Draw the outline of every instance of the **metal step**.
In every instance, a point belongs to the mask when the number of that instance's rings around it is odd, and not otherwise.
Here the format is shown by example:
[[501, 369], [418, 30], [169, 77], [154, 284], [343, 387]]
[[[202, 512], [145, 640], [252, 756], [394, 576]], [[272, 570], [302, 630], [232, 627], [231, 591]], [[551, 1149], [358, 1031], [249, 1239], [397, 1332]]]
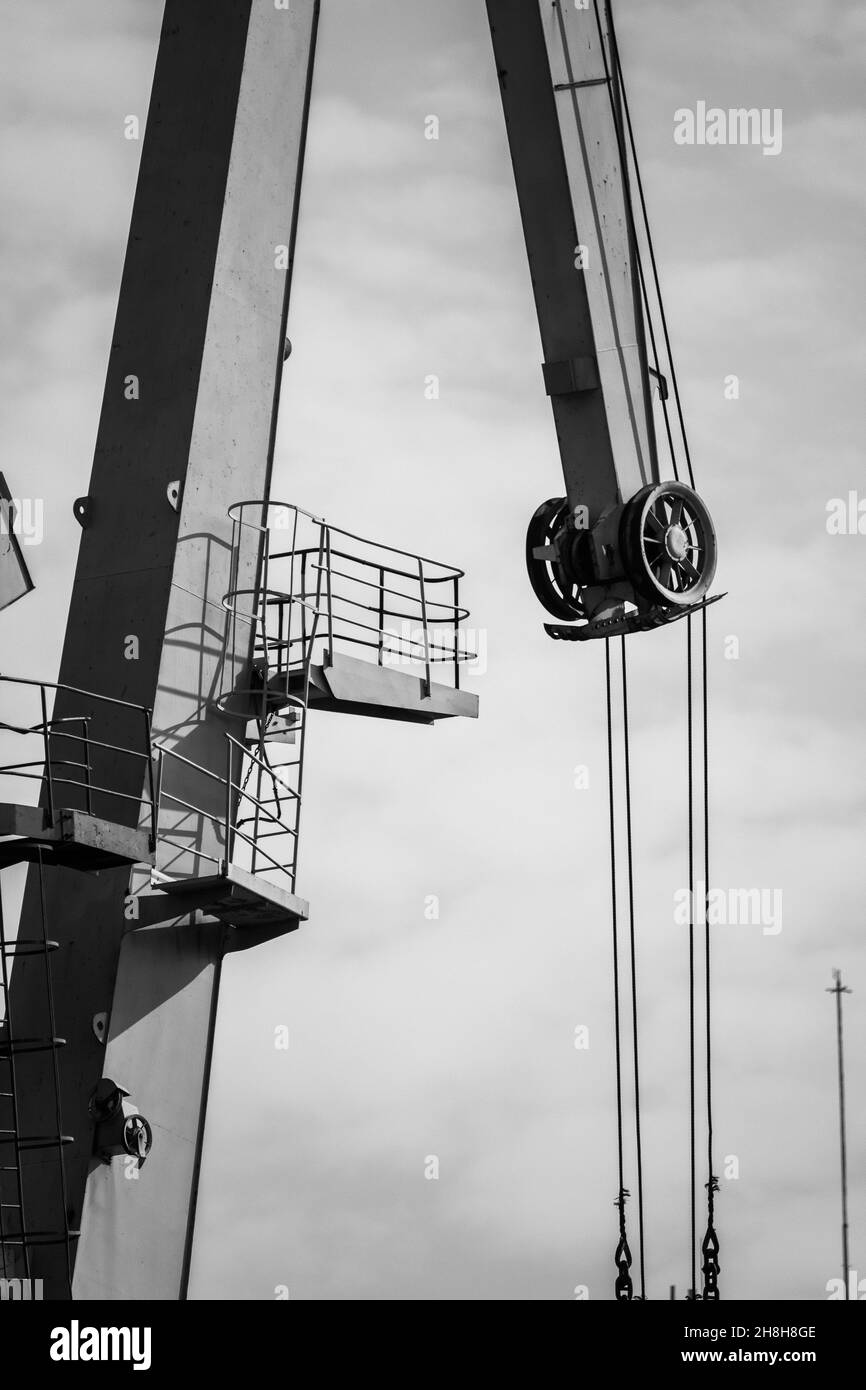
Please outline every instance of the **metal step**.
[[153, 864], [154, 856], [148, 831], [118, 824], [79, 810], [59, 810], [51, 821], [43, 808], [2, 802], [0, 808], [0, 868], [23, 861], [36, 862], [41, 851], [46, 866], [55, 865], [87, 871], [137, 864]]
[[281, 926], [287, 931], [294, 930], [309, 917], [309, 904], [299, 897], [238, 866], [223, 864], [218, 874], [184, 879], [170, 879], [160, 875], [152, 879], [152, 888], [170, 900], [177, 898], [176, 910], [179, 917], [193, 910], [203, 911], [230, 925], [237, 927]]

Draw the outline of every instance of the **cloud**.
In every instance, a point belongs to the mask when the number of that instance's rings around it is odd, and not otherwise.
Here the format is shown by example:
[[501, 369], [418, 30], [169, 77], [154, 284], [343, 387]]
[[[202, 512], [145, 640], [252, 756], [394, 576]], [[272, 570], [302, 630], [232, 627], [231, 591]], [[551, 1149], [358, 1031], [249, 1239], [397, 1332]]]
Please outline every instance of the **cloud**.
[[[196, 1297], [267, 1298], [284, 1282], [295, 1298], [571, 1298], [578, 1282], [610, 1298], [616, 1186], [602, 650], [549, 643], [523, 570], [524, 525], [539, 501], [562, 491], [555, 436], [540, 378], [541, 353], [483, 5], [329, 1], [323, 15], [274, 490], [353, 530], [466, 565], [465, 596], [489, 644], [478, 725], [422, 729], [322, 715], [311, 720], [299, 887], [313, 905], [304, 930], [227, 962], [221, 1000], [192, 1286]], [[719, 1199], [725, 1297], [820, 1298], [837, 1261], [832, 1017], [823, 990], [834, 964], [863, 975], [858, 869], [862, 834], [862, 538], [826, 536], [825, 501], [863, 483], [859, 153], [864, 17], [855, 4], [629, 4], [618, 6], [654, 228], [699, 475], [719, 523], [725, 598], [711, 616], [713, 882], [784, 888], [785, 927], [777, 938], [748, 927], [727, 929], [714, 943], [717, 1153], [742, 1162]], [[2, 618], [17, 669], [53, 673], [78, 535], [69, 506], [87, 484], [136, 169], [117, 121], [146, 105], [161, 6], [60, 0], [17, 9], [7, 26], [10, 81], [0, 91], [7, 138], [4, 302], [14, 321], [1, 358], [4, 469], [18, 492], [22, 476], [49, 501], [45, 544], [33, 556], [38, 591]], [[688, 945], [671, 912], [685, 869], [684, 627], [680, 626], [630, 643], [639, 989], [643, 1058], [648, 1268], [654, 1297], [688, 1275]], [[724, 105], [784, 105], [785, 155], [771, 162], [754, 150], [682, 151], [671, 140], [673, 109], [701, 96]], [[851, 1160], [853, 1231], [863, 1227], [864, 1166]], [[853, 1066], [866, 1042], [856, 994], [849, 1015]], [[866, 1148], [863, 1116], [850, 1116], [852, 1157]], [[424, 1180], [424, 1157], [440, 1154], [441, 1180]], [[273, 1028], [289, 1025], [290, 1052], [274, 1051]], [[440, 141], [423, 140], [426, 114], [440, 116]], [[740, 400], [724, 400], [725, 375], [741, 376]], [[574, 790], [575, 764], [590, 767], [590, 790]], [[440, 400], [424, 400], [426, 374], [440, 376]], [[739, 661], [724, 660], [725, 635], [740, 637]], [[425, 895], [439, 895], [439, 921], [424, 919]], [[590, 1051], [574, 1049], [579, 1024], [590, 1027]]]

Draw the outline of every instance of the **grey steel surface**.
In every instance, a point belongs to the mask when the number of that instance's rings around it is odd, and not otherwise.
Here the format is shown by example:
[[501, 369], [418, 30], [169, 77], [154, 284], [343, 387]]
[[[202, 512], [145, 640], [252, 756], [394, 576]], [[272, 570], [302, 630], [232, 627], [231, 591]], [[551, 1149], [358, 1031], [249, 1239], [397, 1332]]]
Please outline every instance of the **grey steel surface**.
[[[611, 506], [626, 500], [658, 474], [640, 303], [635, 291], [635, 271], [630, 223], [625, 208], [624, 177], [594, 10], [548, 0], [486, 0], [541, 335], [545, 382], [551, 398], [569, 504], [587, 506], [590, 526]], [[586, 248], [586, 265], [578, 267], [578, 247]], [[592, 388], [594, 371], [600, 386]]]
[[431, 681], [429, 695], [423, 678], [390, 666], [381, 666], [336, 652], [331, 661], [314, 668], [311, 677], [310, 708], [358, 713], [387, 718], [401, 718], [407, 721], [429, 723], [441, 718], [462, 717], [478, 718], [478, 695]]
[[309, 902], [267, 880], [262, 874], [254, 875], [237, 865], [227, 864], [216, 874], [153, 884], [156, 892], [166, 895], [170, 903], [177, 897], [177, 911], [182, 910], [185, 905], [182, 900], [191, 895], [195, 899], [196, 909], [238, 928], [282, 924], [288, 932], [309, 918]]
[[75, 810], [60, 810], [50, 822], [45, 808], [5, 803], [0, 805], [0, 866], [28, 860], [35, 861], [41, 850], [46, 864], [57, 864], [88, 871], [150, 863], [154, 860], [149, 830], [124, 826]]
[[[226, 508], [237, 494], [268, 495], [318, 4], [297, 0], [287, 12], [267, 0], [167, 0], [98, 435], [60, 673], [62, 682], [153, 707], [154, 736], [206, 765], [222, 752], [227, 730], [242, 738], [245, 717], [217, 709], [227, 617], [221, 606], [230, 536]], [[176, 920], [140, 928], [125, 909], [131, 881], [127, 869], [89, 876], [54, 868], [47, 874], [49, 930], [62, 946], [53, 958], [59, 1027], [68, 1041], [62, 1061], [64, 1127], [77, 1138], [68, 1155], [69, 1221], [82, 1227], [73, 1285], [75, 1297], [177, 1299], [185, 1290], [197, 1187], [214, 1017], [226, 928], [219, 922]], [[106, 1166], [93, 1160], [86, 1099], [104, 1070], [119, 1077], [154, 1129], [154, 1149], [136, 1181], [126, 1180], [121, 1162]], [[54, 1175], [33, 1161], [26, 1172], [30, 1225], [53, 1228], [58, 1221]], [[19, 1034], [41, 1006], [41, 981], [25, 959], [16, 963], [11, 990]], [[27, 1087], [26, 1129], [37, 1133], [53, 1100], [47, 1070], [35, 1061]], [[46, 1298], [66, 1296], [62, 1254], [51, 1247], [34, 1249], [35, 1274], [45, 1279]], [[92, 732], [106, 742], [124, 743], [124, 713], [101, 715]], [[21, 929], [28, 935], [38, 923], [38, 888], [31, 876], [25, 895]], [[241, 666], [248, 658], [249, 630], [239, 629], [228, 657]], [[101, 1010], [111, 1014], [107, 1049], [95, 1037], [90, 1021]], [[257, 554], [243, 556], [247, 581], [254, 584]], [[139, 797], [142, 784], [129, 769], [124, 790]], [[129, 399], [124, 385], [131, 374], [139, 380], [139, 399]], [[289, 246], [289, 270], [276, 267], [275, 251]], [[129, 635], [137, 637], [137, 660], [127, 660]]]

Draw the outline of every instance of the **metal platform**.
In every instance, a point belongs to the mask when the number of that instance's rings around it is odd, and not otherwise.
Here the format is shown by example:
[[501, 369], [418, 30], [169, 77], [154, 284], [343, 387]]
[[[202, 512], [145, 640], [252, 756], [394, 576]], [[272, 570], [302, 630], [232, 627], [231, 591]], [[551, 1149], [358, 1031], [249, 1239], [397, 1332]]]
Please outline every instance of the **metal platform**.
[[[337, 652], [332, 659], [311, 666], [309, 676], [308, 703], [310, 708], [427, 724], [446, 718], [461, 717], [478, 718], [478, 695], [433, 681], [428, 685], [425, 677]], [[284, 708], [285, 677], [278, 673], [269, 683], [269, 705], [276, 710]], [[301, 673], [289, 685], [290, 696], [302, 690]]]
[[153, 864], [155, 859], [149, 830], [123, 826], [80, 810], [59, 810], [52, 816], [43, 808], [3, 802], [0, 808], [0, 868], [24, 861], [37, 862], [41, 851], [43, 861], [47, 864], [89, 871], [140, 864]]
[[155, 876], [152, 880], [152, 888], [170, 900], [176, 898], [178, 916], [194, 910], [203, 911], [225, 923], [237, 927], [281, 926], [287, 931], [294, 930], [309, 917], [309, 905], [307, 901], [236, 865], [223, 863], [217, 874], [177, 879]]
[[222, 602], [235, 621], [246, 620], [255, 630], [252, 689], [243, 690], [249, 671], [230, 672], [221, 698], [227, 703], [245, 693], [254, 714], [261, 701], [260, 717], [289, 710], [296, 728], [308, 707], [425, 724], [448, 718], [478, 716], [478, 696], [461, 689], [461, 671], [477, 659], [465, 624], [469, 614], [459, 599], [462, 569], [344, 531], [290, 503], [247, 501], [234, 504], [228, 511], [234, 523], [232, 572], [240, 570], [242, 553], [255, 541], [262, 554], [260, 585], [254, 590], [232, 587]]

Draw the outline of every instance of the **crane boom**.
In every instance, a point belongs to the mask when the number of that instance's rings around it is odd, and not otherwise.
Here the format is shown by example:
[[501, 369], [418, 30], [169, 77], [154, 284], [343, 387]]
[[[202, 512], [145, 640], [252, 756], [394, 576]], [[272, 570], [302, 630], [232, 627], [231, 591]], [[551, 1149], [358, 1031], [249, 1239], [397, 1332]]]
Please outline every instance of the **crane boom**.
[[654, 627], [679, 617], [705, 598], [715, 571], [715, 535], [709, 513], [693, 489], [660, 483], [638, 246], [632, 210], [618, 58], [609, 0], [573, 6], [560, 0], [487, 0], [487, 9], [540, 328], [545, 388], [552, 404], [566, 494], [542, 504], [531, 520], [527, 538], [527, 566], [535, 592], [548, 611], [571, 626], [547, 627], [551, 635], [579, 640]]
[[611, 506], [625, 501], [646, 484], [658, 481], [658, 464], [650, 398], [643, 323], [626, 178], [611, 107], [615, 92], [609, 34], [600, 35], [592, 8], [578, 10], [544, 0], [486, 0], [544, 354], [544, 381], [553, 409], [568, 500], [572, 508], [587, 506], [590, 526]]

